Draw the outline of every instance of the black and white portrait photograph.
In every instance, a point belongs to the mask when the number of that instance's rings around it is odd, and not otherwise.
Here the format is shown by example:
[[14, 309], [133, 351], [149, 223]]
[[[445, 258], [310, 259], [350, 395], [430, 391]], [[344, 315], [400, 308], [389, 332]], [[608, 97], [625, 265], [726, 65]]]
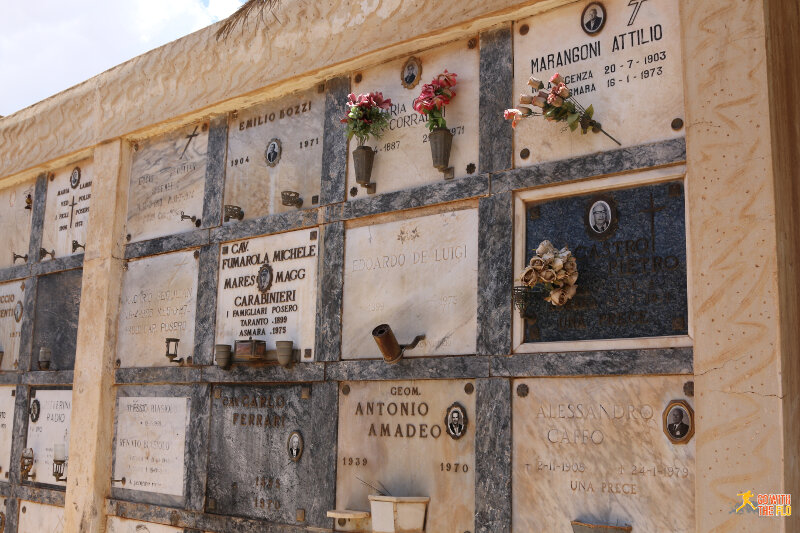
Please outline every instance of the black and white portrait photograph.
[[279, 139], [273, 138], [268, 144], [266, 149], [265, 154], [266, 161], [268, 166], [273, 167], [277, 165], [280, 160], [281, 154], [281, 143]]
[[610, 206], [606, 201], [600, 200], [593, 203], [589, 211], [589, 226], [595, 233], [600, 234], [607, 232], [610, 228], [612, 220], [612, 211]]
[[467, 421], [466, 411], [463, 406], [458, 403], [454, 403], [447, 409], [445, 417], [445, 424], [447, 433], [454, 439], [459, 439], [466, 433]]
[[598, 33], [604, 26], [606, 18], [606, 14], [604, 6], [599, 2], [592, 2], [586, 6], [582, 14], [582, 27], [586, 33], [590, 35]]
[[295, 431], [290, 434], [287, 444], [289, 456], [292, 461], [297, 462], [302, 455], [303, 451], [303, 442], [301, 434], [297, 431]]
[[693, 412], [690, 406], [684, 401], [673, 401], [668, 405], [663, 414], [664, 430], [670, 441], [676, 444], [684, 444], [690, 440], [694, 433]]
[[41, 411], [40, 403], [38, 399], [34, 399], [31, 404], [30, 411], [30, 416], [31, 422], [36, 423], [40, 416], [40, 409]]
[[273, 270], [271, 266], [267, 261], [260, 267], [257, 278], [257, 284], [259, 291], [263, 293], [270, 290], [273, 279]]
[[415, 57], [410, 57], [403, 65], [401, 72], [402, 85], [408, 89], [414, 88], [418, 83], [420, 79], [422, 70], [422, 65], [419, 59]]
[[23, 305], [21, 301], [18, 301], [15, 306], [14, 309], [14, 319], [18, 324], [21, 320], [23, 313]]
[[72, 172], [70, 178], [70, 184], [72, 189], [77, 188], [80, 182], [81, 174], [80, 167], [75, 167]]

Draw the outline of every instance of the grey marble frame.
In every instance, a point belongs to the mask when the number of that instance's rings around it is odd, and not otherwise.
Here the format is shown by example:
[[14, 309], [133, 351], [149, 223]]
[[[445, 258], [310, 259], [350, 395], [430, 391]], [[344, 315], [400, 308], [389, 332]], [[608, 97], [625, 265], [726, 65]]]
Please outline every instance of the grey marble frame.
[[[154, 493], [124, 488], [115, 482], [111, 488], [111, 497], [132, 502], [171, 507], [177, 507], [195, 511], [204, 509], [205, 494], [210, 406], [210, 385], [203, 384], [185, 385], [165, 385], [121, 386], [116, 387], [116, 398], [149, 396], [158, 397], [186, 397], [190, 399], [189, 425], [186, 429], [186, 439], [184, 457], [184, 496], [178, 496]], [[114, 419], [114, 436], [112, 446], [112, 466], [116, 456], [117, 424], [118, 418]]]

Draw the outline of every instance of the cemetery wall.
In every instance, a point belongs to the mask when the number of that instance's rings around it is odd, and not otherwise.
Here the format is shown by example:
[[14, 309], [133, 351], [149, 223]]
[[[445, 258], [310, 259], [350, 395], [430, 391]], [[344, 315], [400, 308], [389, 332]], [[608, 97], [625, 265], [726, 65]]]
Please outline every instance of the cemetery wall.
[[[795, 140], [792, 92], [793, 20], [774, 3], [670, 0], [427, 2], [283, 3], [269, 27], [250, 25], [217, 42], [212, 26], [150, 52], [0, 121], [0, 347], [0, 508], [4, 532], [357, 531], [360, 525], [341, 511], [372, 512], [372, 529], [380, 527], [368, 494], [429, 497], [426, 532], [572, 532], [572, 521], [644, 531], [793, 531], [793, 519], [738, 510], [744, 492], [798, 494], [797, 318]], [[558, 70], [611, 136], [574, 132], [536, 117], [511, 128], [502, 111], [515, 105], [531, 73], [546, 80]], [[371, 189], [358, 182], [341, 118], [348, 93], [380, 91], [394, 102], [389, 131], [377, 142]], [[568, 247], [577, 258], [578, 292], [563, 308], [536, 294], [514, 303], [511, 296], [541, 240]], [[454, 146], [446, 173], [432, 167], [429, 134], [410, 105], [423, 84], [445, 69], [458, 73], [457, 97], [446, 110]], [[401, 361], [388, 365], [372, 335], [385, 322], [406, 347]], [[293, 341], [288, 363], [279, 364], [279, 342]], [[226, 366], [220, 344], [242, 349]]]

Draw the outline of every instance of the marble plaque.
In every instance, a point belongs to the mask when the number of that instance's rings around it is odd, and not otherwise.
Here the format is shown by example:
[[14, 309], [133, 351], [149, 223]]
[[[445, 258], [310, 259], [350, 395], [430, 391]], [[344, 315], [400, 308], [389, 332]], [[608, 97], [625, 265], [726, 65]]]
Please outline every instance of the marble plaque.
[[0, 268], [26, 263], [26, 258], [15, 258], [15, 256], [28, 256], [31, 227], [32, 208], [35, 185], [34, 180], [0, 190], [0, 252]]
[[[414, 187], [443, 180], [443, 174], [433, 167], [430, 144], [424, 117], [413, 109], [413, 102], [420, 94], [423, 85], [429, 83], [446, 69], [457, 74], [456, 96], [445, 109], [446, 124], [453, 134], [450, 162], [456, 178], [475, 173], [479, 165], [479, 46], [469, 47], [468, 40], [461, 40], [396, 60], [360, 72], [361, 82], [351, 82], [351, 89], [355, 94], [379, 91], [392, 101], [390, 124], [380, 139], [367, 141], [376, 151], [371, 181], [377, 184], [376, 193], [383, 193]], [[356, 183], [352, 152], [358, 144], [354, 137], [349, 144], [348, 165], [348, 198], [366, 196], [366, 189]], [[408, 62], [414, 56], [420, 63]], [[353, 186], [358, 193], [353, 195]]]
[[49, 252], [54, 252], [55, 258], [84, 252], [91, 199], [91, 191], [93, 177], [92, 162], [88, 159], [55, 171], [52, 178], [48, 181], [42, 241], [42, 247]]
[[165, 525], [139, 521], [135, 520], [125, 519], [113, 516], [108, 516], [107, 523], [106, 533], [184, 533], [184, 529]]
[[562, 307], [554, 307], [543, 299], [545, 293], [534, 295], [525, 313], [524, 342], [687, 335], [688, 329], [684, 195], [682, 183], [675, 182], [546, 201], [527, 206], [526, 260], [530, 260], [541, 241], [548, 239], [558, 248], [566, 246], [575, 254], [579, 275], [576, 296]]
[[[131, 242], [191, 231], [199, 227], [203, 212], [208, 136], [207, 123], [195, 123], [168, 134], [142, 141], [135, 145], [132, 160], [128, 202], [127, 233], [131, 235]], [[184, 217], [195, 217], [195, 221]]]
[[417, 335], [424, 334], [426, 339], [403, 356], [474, 354], [476, 347], [477, 280], [478, 250], [478, 213], [476, 209], [469, 209], [350, 229], [346, 230], [343, 314], [343, 357], [347, 359], [378, 358], [381, 354], [372, 336], [372, 329], [383, 323], [389, 324], [400, 344], [410, 343]]
[[184, 455], [186, 443], [186, 428], [189, 422], [189, 397], [118, 397], [117, 402], [114, 465], [114, 479], [126, 478], [125, 489], [178, 496], [183, 496], [185, 468], [184, 463]]
[[600, 525], [632, 525], [634, 532], [665, 531], [687, 533], [694, 531], [695, 442], [672, 444], [664, 428], [663, 411], [674, 400], [687, 400], [683, 392], [684, 376], [662, 377], [610, 377], [574, 379], [546, 378], [515, 380], [514, 385], [513, 409], [512, 520], [515, 532], [572, 533], [571, 520]]
[[[311, 508], [315, 496], [315, 477], [324, 474], [308, 467], [314, 453], [310, 446], [313, 431], [310, 396], [304, 399], [302, 392], [303, 385], [215, 386], [212, 399], [207, 506], [208, 512], [266, 519], [273, 522], [295, 524], [297, 508]], [[299, 435], [293, 448], [291, 438], [294, 433]]]
[[122, 367], [145, 366], [168, 366], [172, 364], [166, 356], [166, 338], [178, 339], [177, 352], [179, 358], [192, 357], [194, 352], [195, 320], [197, 298], [198, 260], [194, 257], [195, 251], [190, 250], [128, 261], [123, 280], [117, 342], [117, 355]]
[[26, 281], [14, 281], [7, 283], [0, 284], [0, 350], [3, 354], [0, 366], [0, 370], [15, 370], [18, 366], [18, 361], [22, 320], [25, 312], [24, 301], [24, 289]]
[[292, 340], [295, 348], [300, 350], [302, 361], [313, 360], [315, 332], [318, 244], [318, 229], [305, 229], [269, 236], [223, 244], [221, 249], [217, 304], [216, 343], [233, 345], [236, 340], [256, 339], [266, 341], [268, 350], [275, 350], [277, 340]]
[[17, 529], [17, 533], [63, 533], [65, 525], [64, 514], [64, 508], [56, 506], [41, 504], [23, 500], [19, 502], [20, 508], [19, 519]]
[[363, 481], [394, 496], [430, 496], [426, 530], [444, 533], [460, 533], [474, 530], [475, 495], [475, 405], [474, 380], [427, 380], [423, 381], [348, 382], [340, 385], [336, 508], [369, 511], [368, 495], [377, 493]]
[[52, 360], [50, 370], [71, 370], [74, 366], [76, 348], [79, 311], [81, 300], [82, 268], [38, 277], [33, 342], [32, 369], [39, 370], [38, 363], [41, 347], [50, 348]]
[[11, 452], [15, 407], [15, 386], [0, 386], [0, 477], [7, 481], [11, 463]]
[[251, 218], [298, 209], [293, 206], [282, 205], [282, 191], [293, 191], [299, 193], [303, 209], [319, 204], [322, 163], [322, 144], [325, 110], [325, 94], [315, 88], [239, 111], [230, 118], [228, 128], [228, 145], [225, 186], [225, 204], [238, 206], [243, 209], [245, 218]]
[[[514, 105], [518, 104], [519, 94], [533, 94], [526, 81], [532, 76], [542, 80], [548, 89], [549, 79], [558, 71], [581, 105], [594, 107], [594, 119], [625, 147], [683, 136], [685, 132], [681, 127], [673, 130], [672, 121], [677, 118], [684, 120], [682, 55], [678, 0], [650, 1], [608, 0], [600, 4], [584, 0], [519, 21], [514, 26]], [[565, 123], [548, 122], [540, 116], [521, 121], [514, 133], [515, 167], [618, 148], [617, 144], [603, 134], [570, 132]], [[530, 28], [523, 36], [523, 27]]]
[[64, 445], [67, 458], [67, 462], [64, 469], [64, 475], [68, 477], [69, 463], [69, 437], [71, 412], [72, 390], [34, 389], [29, 402], [28, 415], [29, 419], [26, 446], [34, 450], [34, 465], [30, 473], [35, 475], [34, 482], [63, 486], [67, 486], [65, 481], [56, 481], [53, 475], [53, 464], [54, 448], [56, 444]]

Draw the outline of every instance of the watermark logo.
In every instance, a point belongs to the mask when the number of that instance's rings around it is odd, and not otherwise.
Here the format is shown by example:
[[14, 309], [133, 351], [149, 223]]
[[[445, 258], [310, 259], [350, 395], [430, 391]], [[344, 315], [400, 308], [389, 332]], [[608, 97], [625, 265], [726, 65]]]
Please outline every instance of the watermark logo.
[[[765, 517], [787, 517], [791, 516], [791, 494], [786, 494], [768, 493], [755, 495], [751, 489], [746, 492], [738, 493], [737, 496], [742, 498], [742, 503], [733, 511], [737, 514], [744, 513], [756, 513], [760, 516]], [[755, 504], [752, 500], [755, 499]]]

